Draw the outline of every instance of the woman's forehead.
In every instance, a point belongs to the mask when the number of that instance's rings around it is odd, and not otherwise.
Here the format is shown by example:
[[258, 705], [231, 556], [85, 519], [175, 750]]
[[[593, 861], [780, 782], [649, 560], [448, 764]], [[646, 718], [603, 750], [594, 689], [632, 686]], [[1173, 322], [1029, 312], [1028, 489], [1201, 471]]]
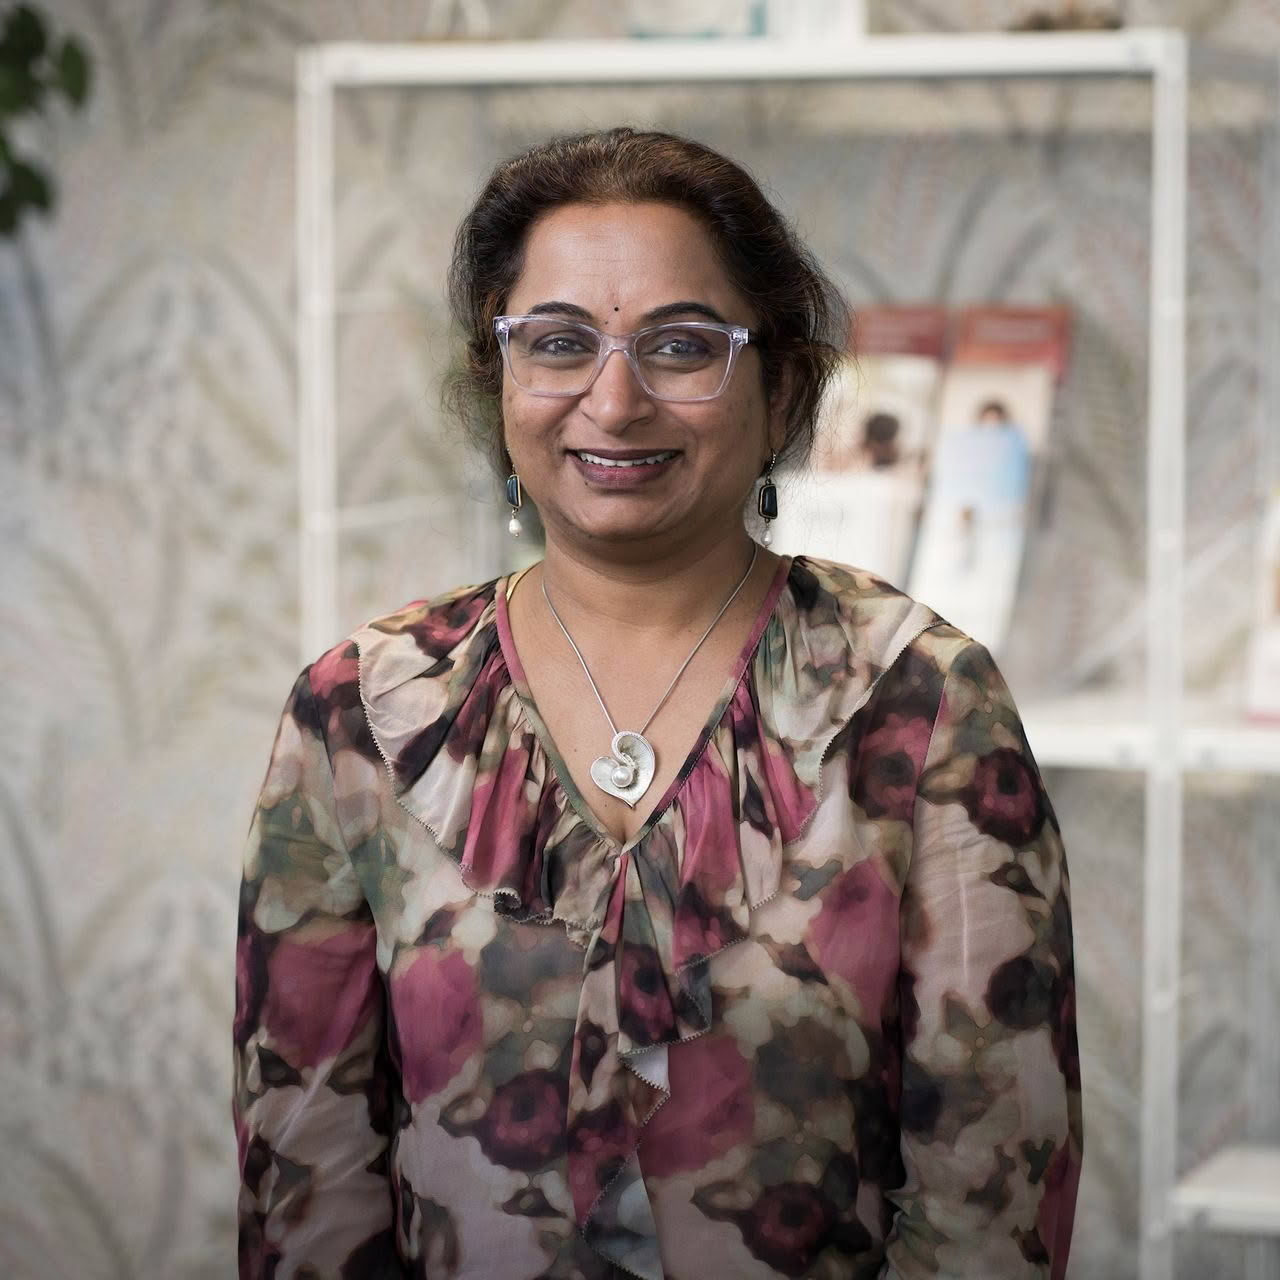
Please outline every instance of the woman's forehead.
[[743, 300], [722, 267], [709, 231], [692, 214], [671, 204], [621, 204], [565, 205], [544, 215], [530, 228], [525, 245], [521, 272], [513, 288], [508, 308], [516, 312], [551, 301], [565, 301], [581, 309], [603, 324], [615, 317], [635, 317], [679, 300], [696, 300], [743, 323]]

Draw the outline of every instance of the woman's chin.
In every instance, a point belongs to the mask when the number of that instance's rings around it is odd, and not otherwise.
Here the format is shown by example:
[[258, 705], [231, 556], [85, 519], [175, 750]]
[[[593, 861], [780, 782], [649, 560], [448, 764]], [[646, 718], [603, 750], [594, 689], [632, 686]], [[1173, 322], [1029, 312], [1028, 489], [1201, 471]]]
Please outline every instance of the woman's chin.
[[713, 502], [708, 495], [696, 497], [669, 495], [664, 500], [642, 501], [635, 495], [569, 504], [557, 511], [548, 511], [545, 502], [540, 509], [548, 535], [555, 541], [590, 546], [647, 550], [657, 557], [670, 555], [682, 546], [715, 541], [733, 524], [736, 515], [741, 525], [740, 508], [728, 506], [718, 494]]
[[671, 513], [629, 514], [622, 516], [614, 513], [582, 513], [575, 519], [557, 522], [548, 526], [549, 536], [597, 546], [651, 548], [657, 550], [674, 541], [678, 542], [692, 531], [687, 520], [680, 520]]

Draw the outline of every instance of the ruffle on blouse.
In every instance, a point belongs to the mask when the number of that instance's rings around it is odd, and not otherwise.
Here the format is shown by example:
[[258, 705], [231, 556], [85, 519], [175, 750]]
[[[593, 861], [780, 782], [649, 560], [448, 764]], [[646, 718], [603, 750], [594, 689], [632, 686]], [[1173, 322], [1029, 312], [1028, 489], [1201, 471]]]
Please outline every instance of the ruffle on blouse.
[[749, 935], [751, 912], [779, 891], [786, 845], [800, 837], [820, 804], [822, 760], [830, 743], [867, 700], [881, 671], [870, 655], [893, 653], [940, 619], [871, 575], [799, 558], [781, 567], [738, 665], [737, 678], [686, 765], [637, 837], [622, 850], [574, 806], [571, 779], [558, 777], [535, 708], [519, 696], [524, 680], [505, 628], [504, 581], [410, 608], [357, 631], [361, 699], [399, 802], [425, 825], [474, 891], [493, 897], [495, 909], [518, 920], [560, 921], [586, 953], [568, 1092], [566, 1135], [569, 1175], [579, 1226], [598, 1251], [636, 1275], [662, 1280], [656, 1229], [640, 1170], [638, 1151], [643, 1125], [668, 1096], [667, 1047], [707, 1032], [713, 1016], [708, 959]]

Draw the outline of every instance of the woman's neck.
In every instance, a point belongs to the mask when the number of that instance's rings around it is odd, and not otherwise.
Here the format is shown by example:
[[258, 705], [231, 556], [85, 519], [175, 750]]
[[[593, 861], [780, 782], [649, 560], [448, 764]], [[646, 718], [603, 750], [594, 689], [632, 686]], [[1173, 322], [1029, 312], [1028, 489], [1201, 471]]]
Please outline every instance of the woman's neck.
[[[752, 560], [754, 544], [741, 526], [712, 543], [637, 563], [593, 557], [548, 538], [547, 553], [539, 572], [565, 624], [593, 629], [616, 628], [633, 635], [647, 633], [666, 637], [710, 620], [745, 574]], [[757, 574], [764, 560], [777, 561], [763, 550], [756, 558]]]

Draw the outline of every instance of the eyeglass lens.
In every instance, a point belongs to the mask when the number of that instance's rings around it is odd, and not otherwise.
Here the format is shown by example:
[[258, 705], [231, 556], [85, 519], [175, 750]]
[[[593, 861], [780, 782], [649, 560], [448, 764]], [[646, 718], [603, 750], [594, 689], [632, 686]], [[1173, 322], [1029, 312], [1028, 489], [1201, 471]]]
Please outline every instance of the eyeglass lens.
[[[659, 326], [638, 334], [633, 346], [641, 380], [647, 391], [658, 397], [671, 400], [707, 398], [717, 395], [725, 383], [733, 347], [731, 336], [719, 328], [672, 324]], [[508, 361], [513, 380], [523, 389], [541, 394], [572, 395], [584, 393], [595, 375], [603, 338], [594, 329], [553, 318], [533, 318], [513, 322], [508, 328]]]

